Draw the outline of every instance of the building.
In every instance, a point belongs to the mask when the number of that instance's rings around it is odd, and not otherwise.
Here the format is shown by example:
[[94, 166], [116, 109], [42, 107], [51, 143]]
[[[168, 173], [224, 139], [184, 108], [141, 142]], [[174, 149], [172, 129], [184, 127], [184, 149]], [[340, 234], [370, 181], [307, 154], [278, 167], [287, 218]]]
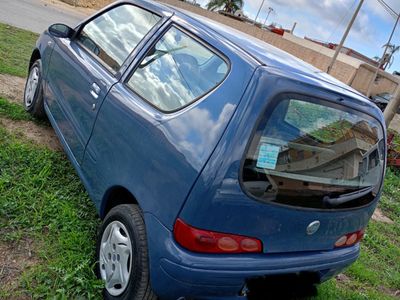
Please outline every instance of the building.
[[[376, 67], [379, 65], [379, 62], [368, 57], [353, 49], [343, 46], [341, 50], [340, 49], [340, 53], [342, 53], [360, 60], [365, 62]], [[306, 40], [311, 41], [317, 44], [336, 51], [336, 50], [339, 45], [334, 43], [325, 42], [313, 39], [306, 37], [303, 38]]]

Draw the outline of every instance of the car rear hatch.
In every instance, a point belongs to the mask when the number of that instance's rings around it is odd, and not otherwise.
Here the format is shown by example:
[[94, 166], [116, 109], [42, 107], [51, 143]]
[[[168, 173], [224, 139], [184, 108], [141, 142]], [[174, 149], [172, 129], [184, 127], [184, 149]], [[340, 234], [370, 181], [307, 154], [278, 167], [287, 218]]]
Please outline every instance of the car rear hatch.
[[269, 103], [259, 108], [256, 100], [246, 108], [251, 111], [237, 124], [233, 123], [205, 169], [197, 182], [180, 214], [179, 218], [194, 227], [218, 232], [235, 234], [261, 240], [264, 253], [274, 253], [331, 250], [342, 236], [351, 237], [352, 233], [359, 232], [365, 228], [373, 212], [380, 194], [385, 166], [385, 131], [380, 112], [376, 110], [357, 109], [357, 99], [342, 97], [305, 85], [293, 88], [296, 92], [280, 92], [288, 89], [292, 83], [289, 79], [269, 78], [268, 85], [276, 88], [275, 95], [265, 90], [259, 93], [271, 94]]

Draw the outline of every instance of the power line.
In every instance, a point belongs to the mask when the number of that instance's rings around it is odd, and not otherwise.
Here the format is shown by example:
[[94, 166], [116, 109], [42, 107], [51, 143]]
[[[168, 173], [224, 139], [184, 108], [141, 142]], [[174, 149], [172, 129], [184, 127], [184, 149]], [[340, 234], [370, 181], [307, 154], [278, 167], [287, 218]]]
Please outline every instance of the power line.
[[327, 40], [329, 42], [332, 38], [334, 34], [335, 34], [339, 27], [341, 27], [344, 22], [352, 11], [351, 11], [355, 5], [357, 1], [358, 0], [354, 0], [353, 4], [348, 8], [346, 13], [342, 16], [342, 18], [335, 28], [332, 32]]
[[335, 30], [332, 30], [328, 38], [323, 40], [318, 40], [322, 43], [319, 45], [319, 49], [318, 52], [321, 52], [321, 50], [326, 48], [326, 46], [322, 44], [330, 43], [331, 40], [337, 31], [342, 25], [352, 11], [353, 7], [354, 7], [358, 0], [354, 0], [353, 4], [349, 7], [347, 8], [347, 12], [344, 14], [339, 22], [335, 22], [337, 23], [334, 29]]
[[395, 19], [397, 19], [399, 14], [391, 7], [384, 1], [386, 0], [377, 0], [379, 4], [381, 4], [382, 7]]
[[397, 18], [398, 16], [398, 15], [394, 9], [388, 4], [387, 3], [385, 0], [378, 0], [384, 5], [395, 15], [396, 15]]

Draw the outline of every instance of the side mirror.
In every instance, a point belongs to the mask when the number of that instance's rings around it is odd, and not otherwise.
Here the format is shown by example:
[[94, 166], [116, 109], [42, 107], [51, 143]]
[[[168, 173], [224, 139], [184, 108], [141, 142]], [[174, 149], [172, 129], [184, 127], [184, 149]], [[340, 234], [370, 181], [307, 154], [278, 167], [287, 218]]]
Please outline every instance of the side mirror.
[[64, 24], [57, 23], [50, 26], [48, 29], [49, 32], [52, 36], [60, 38], [70, 38], [74, 35], [75, 31], [75, 30]]

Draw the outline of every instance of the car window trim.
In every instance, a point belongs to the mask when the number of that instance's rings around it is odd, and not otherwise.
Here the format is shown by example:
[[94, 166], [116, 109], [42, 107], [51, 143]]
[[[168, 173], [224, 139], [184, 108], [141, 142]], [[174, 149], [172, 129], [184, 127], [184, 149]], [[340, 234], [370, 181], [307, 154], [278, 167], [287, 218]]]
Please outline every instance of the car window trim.
[[[93, 58], [112, 76], [118, 79], [122, 76], [122, 72], [120, 71], [124, 69], [125, 63], [131, 58], [132, 54], [142, 43], [144, 41], [150, 36], [155, 33], [151, 33], [158, 28], [162, 24], [166, 21], [165, 17], [158, 13], [151, 10], [130, 2], [121, 2], [114, 5], [108, 7], [99, 13], [95, 15], [79, 25], [76, 32], [71, 40], [73, 42], [77, 45]], [[106, 63], [100, 58], [91, 51], [84, 45], [79, 41], [79, 36], [81, 35], [82, 31], [86, 25], [94, 20], [99, 17], [113, 9], [124, 5], [131, 5], [151, 13], [161, 18], [146, 34], [140, 41], [137, 46], [132, 49], [132, 50], [125, 59], [117, 71], [113, 69]]]
[[[144, 52], [137, 61], [133, 68], [129, 71], [122, 83], [128, 90], [136, 96], [155, 109], [165, 115], [170, 115], [178, 112], [197, 102], [202, 98], [219, 88], [229, 75], [231, 71], [231, 63], [228, 57], [209, 43], [188, 29], [178, 24], [177, 22], [171, 21], [158, 35], [156, 39], [148, 45]], [[216, 55], [220, 58], [226, 63], [227, 67], [227, 71], [224, 77], [212, 88], [206, 92], [199, 96], [195, 98], [190, 102], [174, 110], [168, 111], [163, 110], [158, 107], [140, 95], [129, 86], [128, 82], [141, 63], [146, 57], [149, 52], [164, 36], [172, 27], [174, 27], [179, 30], [186, 34], [191, 38], [199, 43], [211, 52]]]

